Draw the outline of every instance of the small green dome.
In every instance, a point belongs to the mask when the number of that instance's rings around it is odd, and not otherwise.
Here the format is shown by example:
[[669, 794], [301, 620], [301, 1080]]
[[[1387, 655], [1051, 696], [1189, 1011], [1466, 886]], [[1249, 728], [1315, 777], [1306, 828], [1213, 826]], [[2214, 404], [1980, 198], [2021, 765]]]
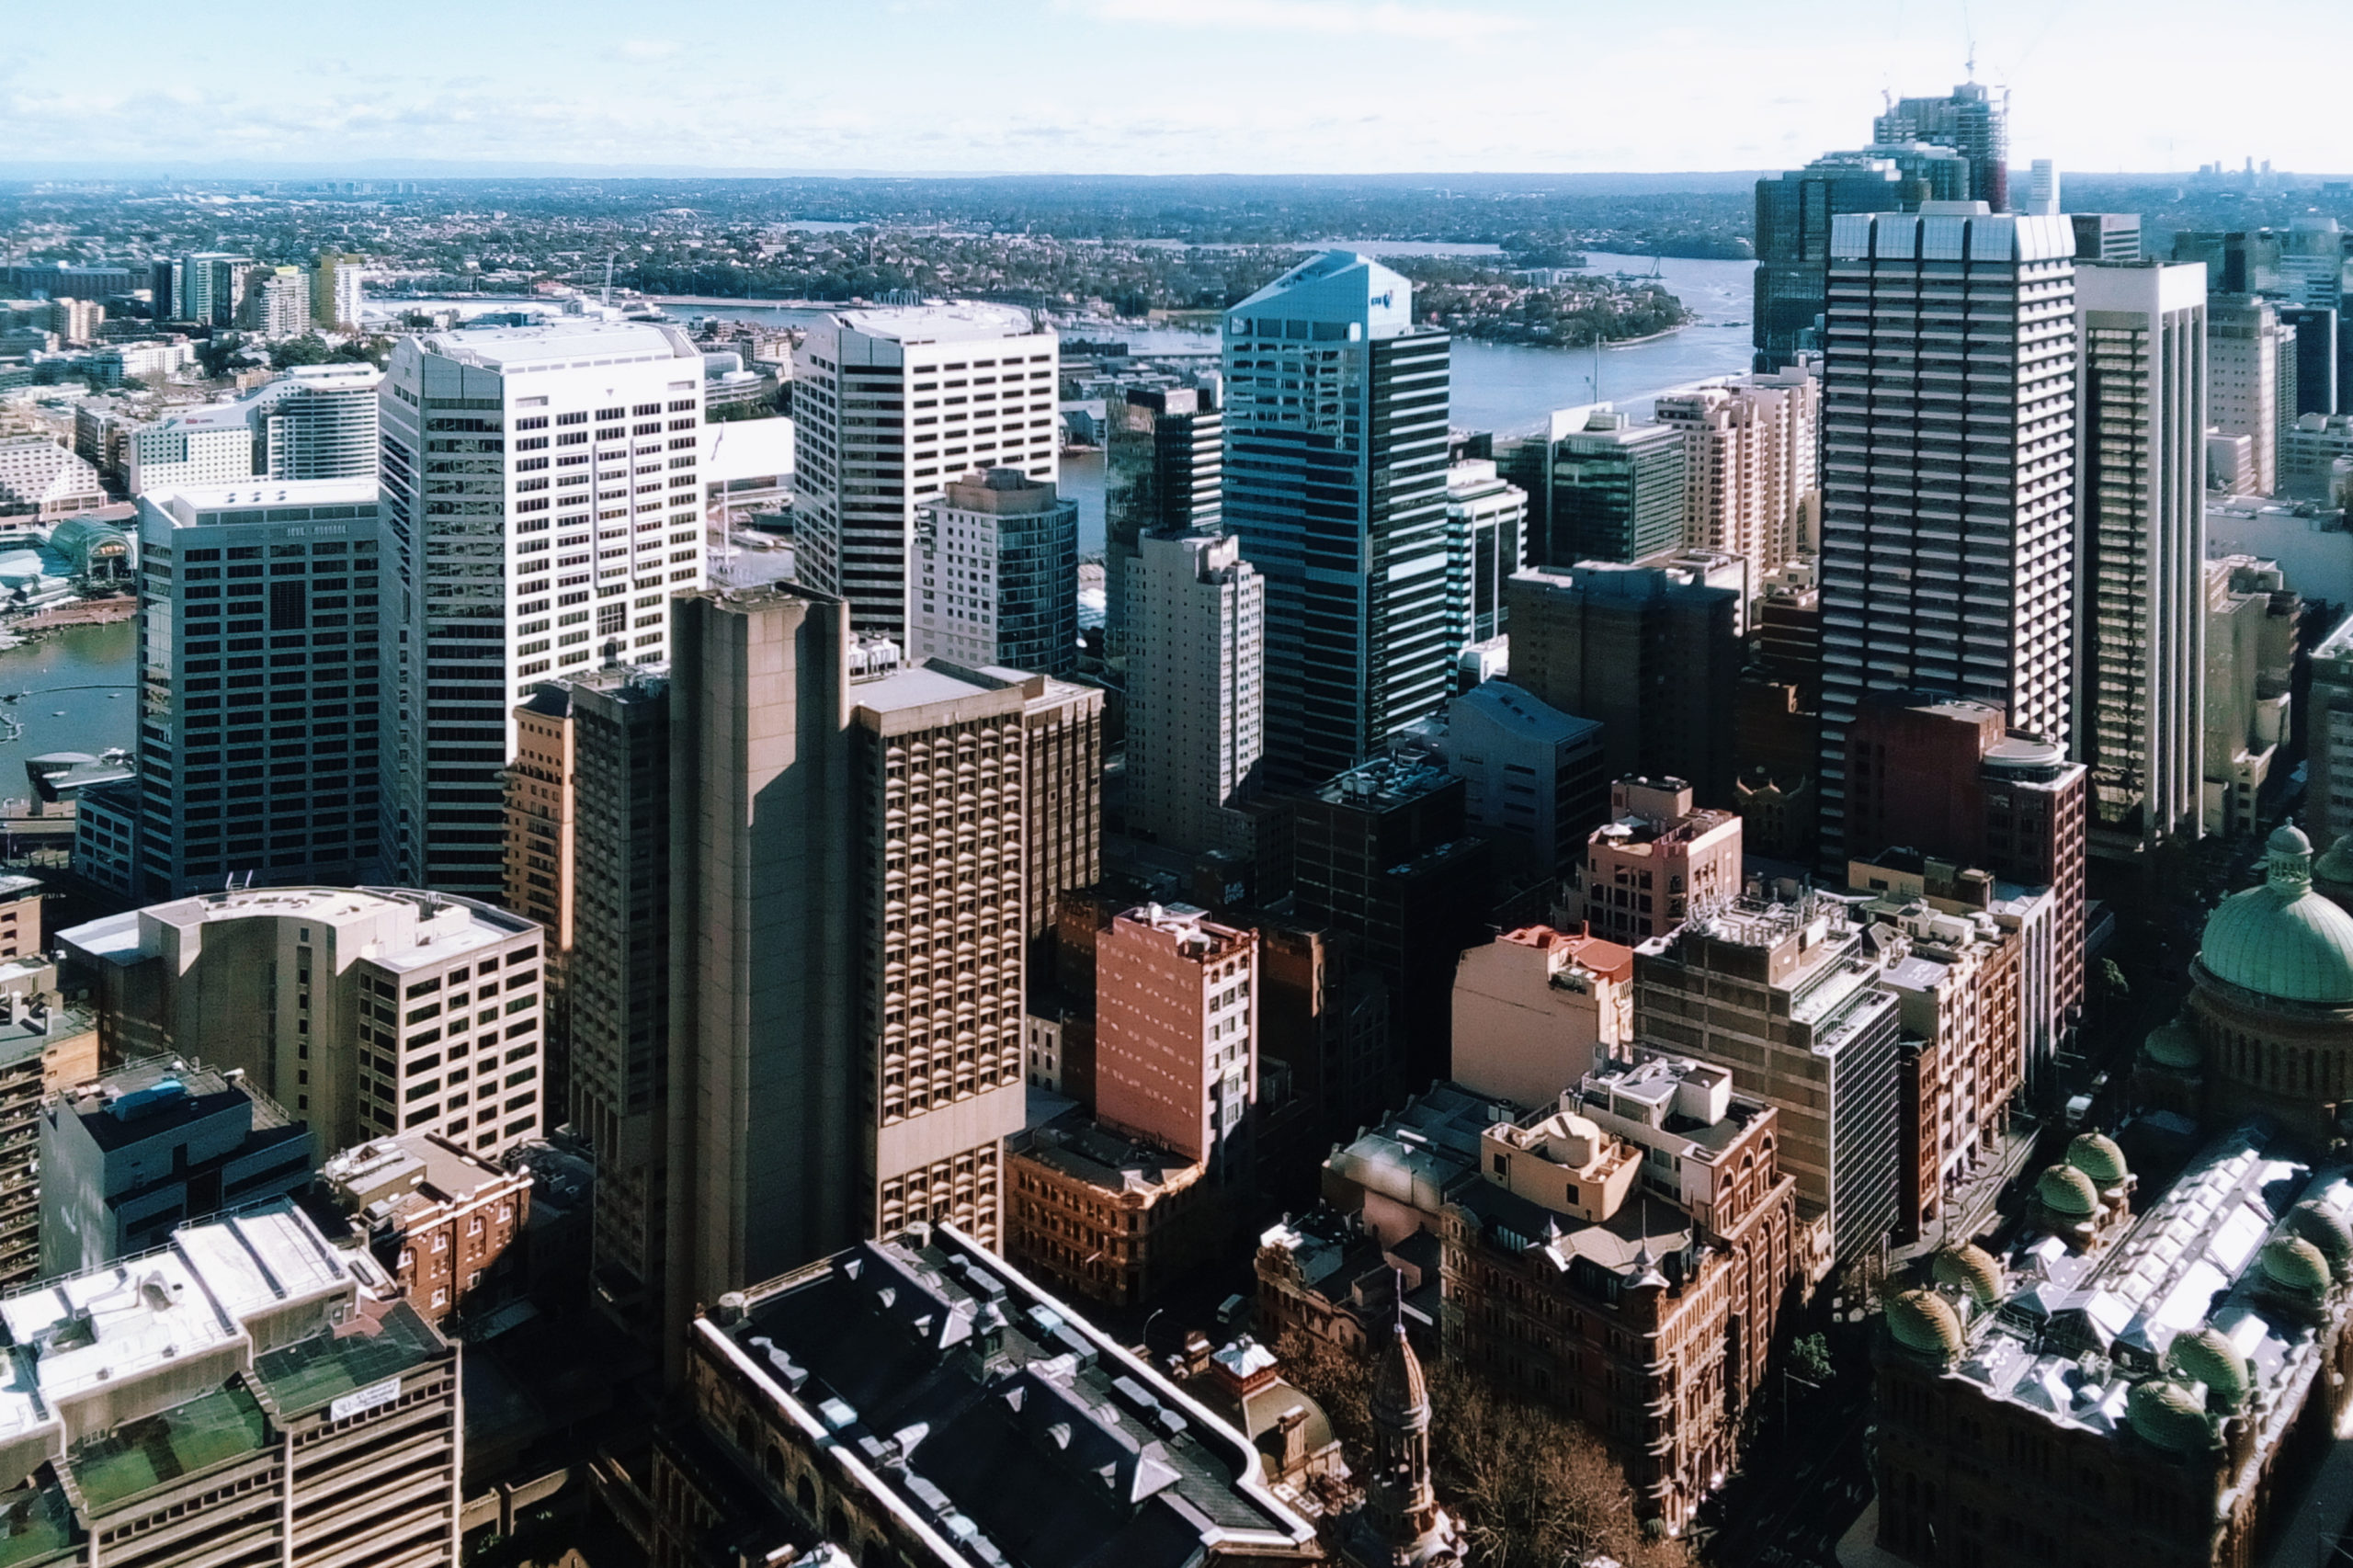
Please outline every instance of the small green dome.
[[2051, 1166], [2043, 1171], [2036, 1185], [2037, 1199], [2046, 1210], [2054, 1214], [2071, 1219], [2087, 1219], [2098, 1212], [2100, 1199], [2091, 1178], [2071, 1164]]
[[2307, 1199], [2295, 1205], [2287, 1215], [2289, 1228], [2298, 1236], [2313, 1244], [2327, 1261], [2334, 1275], [2342, 1279], [2353, 1267], [2353, 1228], [2315, 1199]]
[[2168, 1350], [2167, 1364], [2170, 1370], [2184, 1379], [2205, 1386], [2211, 1400], [2234, 1409], [2243, 1402], [2250, 1385], [2246, 1361], [2220, 1332], [2210, 1325], [2177, 1336]]
[[2227, 898], [2207, 920], [2199, 959], [2216, 978], [2270, 998], [2327, 1006], [2353, 1006], [2353, 915], [2311, 888], [2311, 845], [2301, 831], [2285, 824], [2268, 840], [2269, 868], [2266, 883]]
[[2307, 1239], [2280, 1233], [2265, 1244], [2258, 1257], [2264, 1276], [2279, 1288], [2292, 1292], [2318, 1295], [2325, 1291], [2332, 1277], [2325, 1256]]
[[1931, 1262], [1931, 1275], [1937, 1283], [1961, 1290], [1981, 1307], [1989, 1306], [2001, 1297], [2004, 1281], [2003, 1272], [1994, 1258], [1973, 1242], [1938, 1250]]
[[2065, 1163], [2088, 1176], [2096, 1186], [2104, 1188], [2126, 1181], [2130, 1172], [2121, 1150], [2110, 1138], [2096, 1131], [2088, 1131], [2078, 1135], [2070, 1142]]
[[1886, 1304], [1886, 1320], [1892, 1336], [1902, 1347], [1946, 1362], [1958, 1357], [1964, 1342], [1960, 1320], [1951, 1304], [1932, 1290], [1915, 1289], [1893, 1296]]
[[2168, 1454], [2185, 1455], [2206, 1452], [2214, 1446], [2214, 1427], [2199, 1399], [2189, 1389], [2166, 1380], [2152, 1380], [2134, 1386], [2128, 1398], [2127, 1418], [2133, 1431], [2152, 1446]]
[[2353, 833], [2339, 836], [2333, 846], [2314, 862], [2313, 872], [2314, 881], [2324, 881], [2342, 886], [2353, 886]]
[[2203, 1065], [2203, 1049], [2195, 1030], [2185, 1019], [2177, 1018], [2154, 1029], [2144, 1043], [2144, 1051], [2152, 1062], [2160, 1067], [2181, 1072], [2193, 1071]]

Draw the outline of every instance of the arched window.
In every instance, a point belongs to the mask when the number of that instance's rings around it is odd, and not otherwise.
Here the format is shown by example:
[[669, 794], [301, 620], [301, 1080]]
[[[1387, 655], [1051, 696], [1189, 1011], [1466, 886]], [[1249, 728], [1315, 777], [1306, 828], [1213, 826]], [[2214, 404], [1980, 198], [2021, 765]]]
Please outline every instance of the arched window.
[[763, 1467], [767, 1479], [772, 1483], [782, 1484], [785, 1469], [783, 1454], [779, 1447], [772, 1443], [766, 1449], [763, 1458]]
[[809, 1475], [804, 1473], [799, 1478], [795, 1494], [798, 1505], [805, 1516], [813, 1520], [817, 1506], [817, 1495], [815, 1488]]

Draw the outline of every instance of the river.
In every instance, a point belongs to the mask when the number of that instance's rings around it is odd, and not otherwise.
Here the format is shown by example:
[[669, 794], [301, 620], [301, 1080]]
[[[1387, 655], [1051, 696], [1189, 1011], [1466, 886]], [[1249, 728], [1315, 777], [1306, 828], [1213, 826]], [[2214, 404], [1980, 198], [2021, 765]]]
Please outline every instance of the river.
[[0, 653], [0, 696], [16, 697], [0, 710], [21, 724], [21, 735], [0, 742], [0, 799], [20, 799], [28, 792], [22, 764], [32, 757], [57, 751], [76, 751], [96, 755], [110, 748], [133, 746], [136, 735], [136, 623], [122, 620], [100, 624], [61, 627]]

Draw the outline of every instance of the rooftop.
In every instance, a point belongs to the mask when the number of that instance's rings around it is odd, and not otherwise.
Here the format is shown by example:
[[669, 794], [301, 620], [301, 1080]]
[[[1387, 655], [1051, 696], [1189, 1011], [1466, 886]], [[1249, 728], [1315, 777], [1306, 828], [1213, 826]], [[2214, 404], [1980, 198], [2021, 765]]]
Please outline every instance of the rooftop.
[[185, 898], [100, 918], [58, 933], [58, 941], [90, 961], [128, 966], [162, 955], [167, 930], [180, 941], [199, 943], [204, 926], [253, 918], [304, 918], [338, 929], [378, 925], [360, 955], [394, 972], [424, 968], [539, 929], [535, 923], [479, 902], [454, 895], [404, 889], [295, 888], [242, 890]]
[[940, 1555], [982, 1568], [1072, 1568], [1100, 1562], [1137, 1568], [1181, 1568], [1211, 1549], [1237, 1556], [1312, 1554], [1313, 1528], [1273, 1498], [1248, 1441], [1156, 1371], [987, 1252], [946, 1227], [918, 1227], [889, 1242], [869, 1242], [756, 1290], [696, 1324], [696, 1335], [768, 1397], [810, 1440], [829, 1446], [847, 1468]]
[[61, 1101], [100, 1150], [113, 1150], [154, 1138], [239, 1108], [249, 1107], [250, 1127], [256, 1131], [298, 1126], [296, 1120], [273, 1101], [245, 1083], [241, 1073], [222, 1073], [170, 1056], [157, 1056], [131, 1062], [63, 1092]]
[[[935, 659], [919, 665], [904, 666], [890, 675], [860, 684], [855, 688], [853, 707], [856, 711], [873, 714], [887, 733], [933, 722], [949, 722], [948, 714], [926, 720], [924, 710], [953, 704], [968, 704], [981, 699], [983, 712], [1017, 711], [1027, 706], [1021, 687], [1028, 678], [1020, 672], [984, 673]], [[915, 722], [892, 722], [911, 718]], [[972, 717], [970, 710], [958, 717]]]
[[1109, 1131], [1088, 1117], [1083, 1108], [1074, 1108], [1047, 1122], [1011, 1135], [1006, 1141], [1007, 1154], [1019, 1154], [1058, 1174], [1109, 1193], [1136, 1193], [1152, 1199], [1190, 1186], [1203, 1175], [1206, 1167]]
[[476, 328], [428, 335], [417, 340], [424, 350], [443, 358], [495, 369], [537, 369], [591, 367], [670, 358], [701, 358], [679, 328], [650, 324], [608, 322], [564, 316], [536, 325]]
[[1449, 724], [1469, 711], [1521, 738], [1553, 743], [1582, 739], [1600, 730], [1600, 722], [1574, 716], [1545, 703], [1505, 678], [1485, 681], [1452, 699], [1449, 709]]
[[836, 323], [861, 334], [909, 345], [1026, 336], [1033, 334], [1051, 339], [1055, 335], [1051, 328], [1040, 326], [1029, 311], [1016, 307], [975, 301], [942, 301], [920, 305], [870, 308], [834, 312]]
[[244, 514], [252, 508], [313, 507], [324, 506], [375, 506], [379, 500], [378, 481], [372, 477], [307, 480], [259, 481], [249, 479], [222, 483], [177, 486], [149, 491], [137, 498], [142, 519], [165, 528], [212, 526], [226, 522], [248, 523], [279, 519]]

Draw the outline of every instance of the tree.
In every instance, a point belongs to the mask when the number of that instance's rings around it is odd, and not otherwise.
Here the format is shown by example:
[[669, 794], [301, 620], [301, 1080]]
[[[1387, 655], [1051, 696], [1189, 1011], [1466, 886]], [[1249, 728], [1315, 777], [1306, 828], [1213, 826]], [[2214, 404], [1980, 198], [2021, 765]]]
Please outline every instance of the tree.
[[2131, 994], [2130, 983], [2120, 966], [2113, 958], [2103, 958], [2102, 962], [2102, 977], [2104, 984], [2111, 996], [2120, 998], [2128, 997]]
[[217, 380], [229, 374], [230, 360], [244, 347], [244, 339], [239, 334], [232, 333], [219, 333], [193, 344], [194, 354], [207, 379]]
[[271, 349], [272, 368], [282, 370], [297, 366], [318, 365], [329, 361], [330, 351], [323, 337], [315, 331], [275, 344]]

